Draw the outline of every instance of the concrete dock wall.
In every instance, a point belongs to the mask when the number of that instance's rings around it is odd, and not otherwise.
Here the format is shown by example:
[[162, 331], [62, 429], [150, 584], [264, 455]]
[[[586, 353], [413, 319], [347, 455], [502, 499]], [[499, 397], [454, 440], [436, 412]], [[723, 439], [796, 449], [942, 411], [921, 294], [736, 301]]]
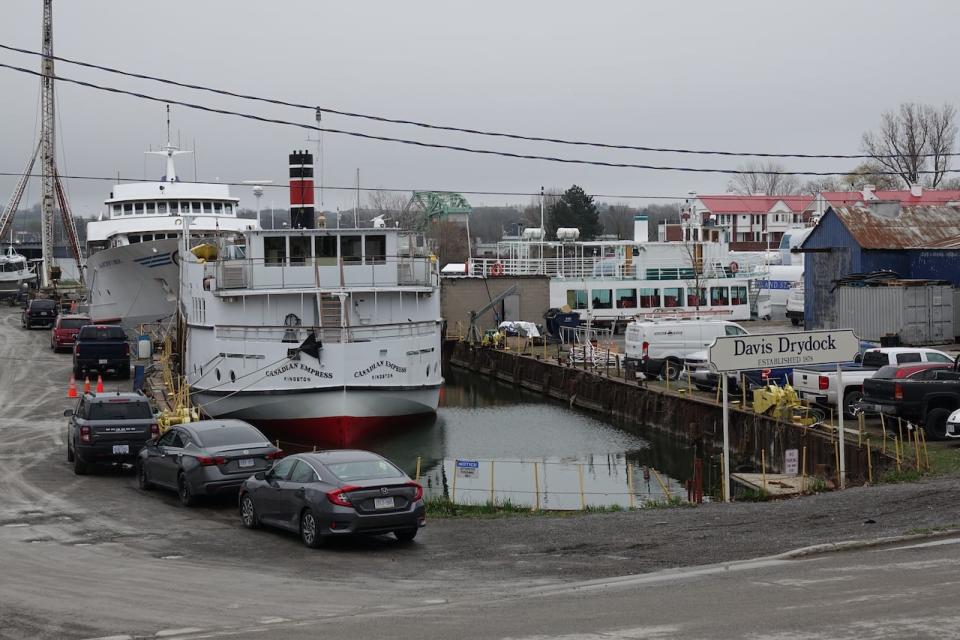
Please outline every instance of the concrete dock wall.
[[[474, 348], [465, 343], [457, 343], [449, 349], [449, 357], [452, 364], [528, 389], [567, 403], [571, 406], [595, 412], [628, 429], [653, 429], [674, 435], [693, 444], [702, 444], [703, 451], [718, 450], [723, 446], [722, 406], [711, 401], [652, 386], [647, 387], [598, 372], [573, 368], [556, 362], [499, 350]], [[733, 471], [746, 467], [759, 469], [763, 450], [765, 454], [767, 472], [782, 474], [786, 449], [806, 450], [806, 469], [808, 476], [818, 472], [829, 480], [836, 479], [836, 438], [830, 434], [777, 421], [766, 416], [731, 408], [730, 419], [731, 466]], [[855, 483], [867, 481], [868, 473], [866, 443], [858, 447], [857, 436], [848, 434], [845, 444], [847, 479]], [[872, 461], [874, 478], [889, 467], [890, 460], [873, 448]]]

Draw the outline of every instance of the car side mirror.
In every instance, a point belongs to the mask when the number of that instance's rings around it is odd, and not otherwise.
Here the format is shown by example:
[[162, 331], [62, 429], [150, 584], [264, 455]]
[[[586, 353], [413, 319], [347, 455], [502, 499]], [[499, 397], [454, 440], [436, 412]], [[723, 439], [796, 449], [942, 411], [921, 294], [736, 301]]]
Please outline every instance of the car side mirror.
[[68, 409], [64, 410], [63, 415], [65, 417], [71, 417], [75, 414], [73, 409]]
[[261, 471], [254, 474], [254, 477], [258, 480], [262, 481], [266, 479], [266, 473]]

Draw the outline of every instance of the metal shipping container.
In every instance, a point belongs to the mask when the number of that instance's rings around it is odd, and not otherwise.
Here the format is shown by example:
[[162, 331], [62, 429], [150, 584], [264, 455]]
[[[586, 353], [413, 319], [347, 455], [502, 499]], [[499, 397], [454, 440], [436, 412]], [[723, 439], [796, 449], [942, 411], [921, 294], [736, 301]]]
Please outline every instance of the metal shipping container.
[[954, 339], [954, 289], [950, 285], [939, 285], [889, 286], [840, 286], [834, 291], [835, 301], [835, 328], [852, 328], [862, 340], [879, 341], [882, 336], [898, 334], [901, 344], [914, 346], [951, 343]]

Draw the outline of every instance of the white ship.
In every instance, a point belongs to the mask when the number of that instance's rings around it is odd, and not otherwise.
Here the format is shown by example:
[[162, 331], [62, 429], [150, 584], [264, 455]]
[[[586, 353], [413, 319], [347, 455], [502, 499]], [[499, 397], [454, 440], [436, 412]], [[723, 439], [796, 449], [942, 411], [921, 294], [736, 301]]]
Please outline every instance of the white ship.
[[36, 271], [30, 266], [26, 257], [18, 253], [12, 245], [8, 245], [4, 252], [0, 257], [0, 293], [6, 293], [20, 291], [24, 284], [35, 283], [37, 278]]
[[177, 313], [179, 246], [185, 215], [190, 215], [194, 236], [232, 235], [258, 225], [257, 221], [237, 217], [238, 199], [231, 197], [228, 186], [219, 184], [185, 183], [179, 181], [174, 162], [175, 156], [186, 153], [169, 143], [159, 150], [146, 153], [166, 157], [166, 174], [156, 182], [117, 184], [105, 202], [106, 212], [87, 224], [87, 277], [92, 321], [96, 323], [119, 323], [132, 328], [140, 324], [162, 322]]
[[414, 249], [410, 237], [390, 228], [330, 230], [306, 228], [277, 231], [251, 230], [242, 232], [243, 253], [235, 242], [197, 248], [188, 253], [181, 243], [182, 311], [187, 329], [184, 372], [195, 404], [208, 416], [244, 419], [262, 428], [270, 437], [293, 443], [348, 446], [375, 429], [391, 429], [436, 413], [442, 381], [439, 276], [434, 258]]

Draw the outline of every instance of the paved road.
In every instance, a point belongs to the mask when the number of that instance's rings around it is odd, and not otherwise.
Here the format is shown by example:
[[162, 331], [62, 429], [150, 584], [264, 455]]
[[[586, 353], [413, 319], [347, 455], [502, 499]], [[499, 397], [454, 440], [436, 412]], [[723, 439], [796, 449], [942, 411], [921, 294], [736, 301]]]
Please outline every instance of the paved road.
[[[960, 501], [954, 500], [955, 479], [918, 485], [864, 489], [769, 505], [745, 504], [560, 518], [514, 518], [490, 521], [434, 520], [413, 545], [382, 538], [345, 542], [317, 552], [304, 549], [294, 535], [242, 529], [230, 500], [185, 510], [170, 493], [141, 493], [130, 475], [116, 472], [75, 478], [65, 460], [63, 410], [72, 404], [64, 398], [70, 356], [49, 352], [46, 331], [23, 332], [14, 311], [0, 308], [0, 638], [49, 638], [221, 634], [247, 629], [250, 637], [315, 637], [319, 625], [325, 637], [540, 637], [725, 637], [711, 628], [738, 638], [737, 628], [766, 633], [786, 629], [817, 628], [833, 620], [876, 620], [900, 610], [933, 615], [956, 598], [948, 579], [957, 555], [955, 546], [861, 555], [844, 574], [832, 574], [838, 561], [825, 559], [704, 572], [680, 579], [659, 574], [604, 590], [602, 582], [570, 591], [588, 579], [610, 580], [620, 576], [712, 562], [740, 560], [822, 541], [901, 533], [909, 528], [960, 523]], [[839, 601], [839, 591], [864, 601], [822, 611], [807, 605]], [[907, 564], [893, 571], [862, 568], [894, 557]], [[945, 583], [941, 594], [922, 585], [930, 576]], [[760, 623], [773, 610], [779, 612], [768, 626]], [[941, 557], [952, 559], [939, 569], [933, 559]], [[822, 636], [786, 635], [782, 638], [833, 637], [829, 632]], [[890, 590], [907, 595], [890, 599]], [[790, 584], [799, 579], [819, 582]]]

